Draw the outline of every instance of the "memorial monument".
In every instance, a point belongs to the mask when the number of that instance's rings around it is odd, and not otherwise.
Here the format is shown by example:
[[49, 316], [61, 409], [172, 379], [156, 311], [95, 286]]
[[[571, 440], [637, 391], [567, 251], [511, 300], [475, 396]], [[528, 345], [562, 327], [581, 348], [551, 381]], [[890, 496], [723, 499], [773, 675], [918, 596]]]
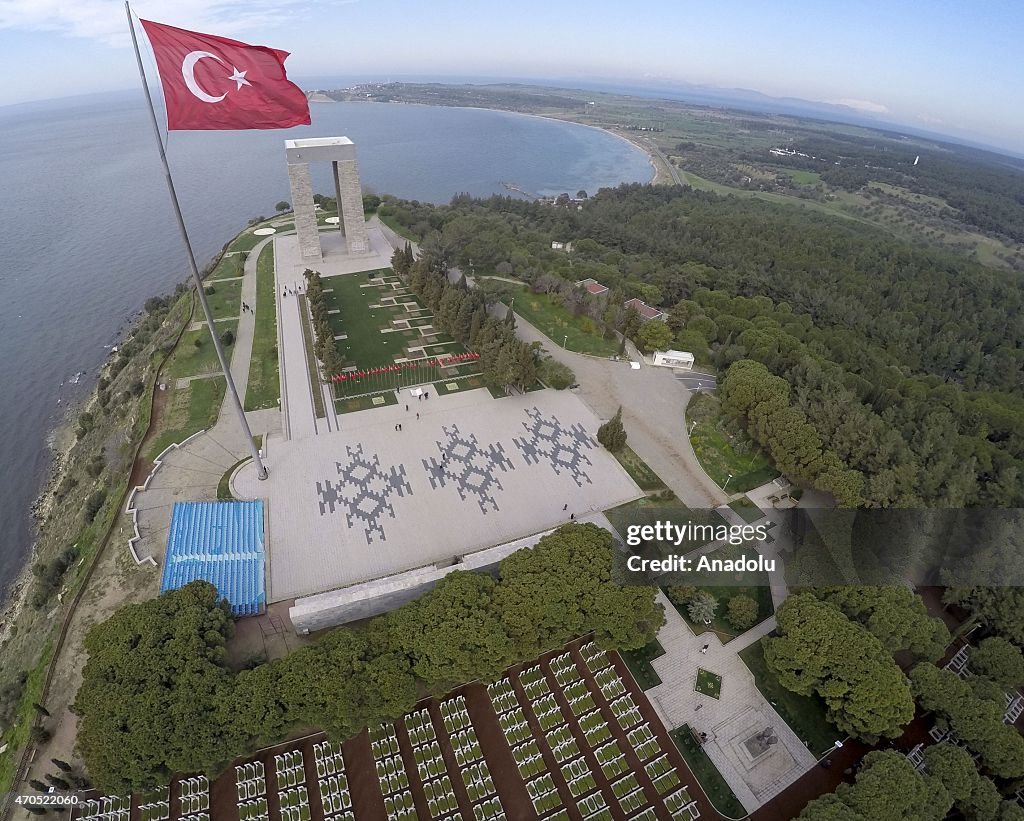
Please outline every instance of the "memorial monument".
[[300, 256], [303, 262], [323, 262], [323, 253], [313, 199], [313, 192], [309, 166], [310, 162], [331, 162], [339, 215], [339, 229], [344, 237], [346, 253], [352, 255], [369, 254], [371, 249], [364, 218], [361, 187], [357, 166], [355, 145], [348, 137], [290, 139], [285, 141], [289, 182]]

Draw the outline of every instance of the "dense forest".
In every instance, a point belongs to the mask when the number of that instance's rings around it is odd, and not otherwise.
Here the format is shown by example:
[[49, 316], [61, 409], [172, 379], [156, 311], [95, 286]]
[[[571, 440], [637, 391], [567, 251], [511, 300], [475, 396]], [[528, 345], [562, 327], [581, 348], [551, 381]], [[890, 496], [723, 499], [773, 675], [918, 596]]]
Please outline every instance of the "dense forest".
[[[458, 195], [447, 207], [385, 199], [381, 215], [423, 239], [430, 252], [463, 269], [517, 278], [537, 290], [562, 292], [574, 310], [591, 312], [598, 324], [635, 333], [615, 305], [634, 295], [666, 310], [678, 344], [724, 371], [739, 360], [753, 360], [786, 384], [771, 398], [781, 416], [767, 417], [753, 434], [783, 466], [804, 481], [834, 492], [844, 504], [878, 506], [1024, 505], [1020, 475], [1024, 460], [1024, 299], [1020, 274], [993, 271], [957, 256], [910, 245], [872, 227], [800, 209], [674, 187], [628, 185], [591, 196], [583, 206], [561, 207], [501, 197], [480, 200]], [[590, 305], [571, 283], [590, 276], [613, 290], [607, 305]], [[794, 444], [784, 441], [795, 420], [807, 435]], [[571, 254], [552, 250], [551, 241], [573, 241]], [[742, 417], [750, 408], [739, 401], [731, 409]], [[801, 451], [787, 463], [789, 444]]]
[[900, 186], [914, 192], [940, 198], [957, 210], [962, 221], [984, 233], [1024, 243], [1024, 162], [978, 150], [957, 146], [955, 151], [923, 148], [915, 144], [900, 145], [895, 134], [887, 140], [845, 135], [841, 137], [817, 134], [798, 139], [786, 147], [808, 156], [773, 157], [778, 164], [820, 173], [822, 181], [848, 191], [856, 191], [873, 181]]
[[497, 580], [485, 573], [456, 571], [442, 579], [431, 593], [356, 627], [340, 627], [324, 633], [316, 642], [283, 658], [237, 672], [227, 668], [225, 646], [234, 629], [227, 607], [211, 584], [199, 581], [140, 604], [127, 606], [88, 632], [85, 644], [89, 656], [73, 709], [79, 717], [77, 745], [90, 775], [100, 788], [118, 793], [157, 788], [175, 773], [203, 771], [213, 775], [238, 755], [313, 727], [344, 740], [371, 724], [401, 717], [425, 694], [439, 695], [470, 680], [493, 681], [512, 663], [529, 660], [576, 637], [588, 634], [603, 648], [637, 649], [651, 641], [665, 619], [651, 587], [621, 587], [612, 582], [612, 536], [593, 524], [571, 524], [543, 537], [533, 549], [518, 551], [501, 562]]

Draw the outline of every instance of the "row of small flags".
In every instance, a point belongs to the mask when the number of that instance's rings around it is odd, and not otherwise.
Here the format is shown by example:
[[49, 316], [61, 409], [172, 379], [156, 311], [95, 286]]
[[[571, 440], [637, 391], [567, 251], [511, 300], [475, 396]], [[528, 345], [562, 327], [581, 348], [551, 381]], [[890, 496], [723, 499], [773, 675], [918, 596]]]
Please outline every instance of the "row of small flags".
[[361, 378], [367, 378], [381, 375], [397, 373], [424, 367], [446, 367], [468, 361], [479, 359], [480, 354], [472, 351], [441, 358], [415, 361], [371, 368], [367, 370], [335, 375], [332, 380], [335, 382], [356, 381]]

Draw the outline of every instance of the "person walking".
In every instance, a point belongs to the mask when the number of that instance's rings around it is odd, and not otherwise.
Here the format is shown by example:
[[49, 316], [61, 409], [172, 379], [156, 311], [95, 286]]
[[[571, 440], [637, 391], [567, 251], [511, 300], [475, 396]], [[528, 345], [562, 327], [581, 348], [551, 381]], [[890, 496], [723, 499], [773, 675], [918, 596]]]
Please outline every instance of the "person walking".
[[416, 419], [418, 420], [420, 419], [420, 415], [418, 411], [416, 414]]
[[405, 408], [406, 412], [409, 412], [409, 405], [407, 404], [406, 403]]
[[575, 514], [574, 512], [570, 514], [570, 519], [571, 521], [575, 520]]
[[707, 654], [710, 645], [708, 644], [704, 644], [701, 650], [702, 655], [703, 654]]
[[566, 502], [563, 506], [563, 511], [567, 511], [567, 508], [568, 506]]

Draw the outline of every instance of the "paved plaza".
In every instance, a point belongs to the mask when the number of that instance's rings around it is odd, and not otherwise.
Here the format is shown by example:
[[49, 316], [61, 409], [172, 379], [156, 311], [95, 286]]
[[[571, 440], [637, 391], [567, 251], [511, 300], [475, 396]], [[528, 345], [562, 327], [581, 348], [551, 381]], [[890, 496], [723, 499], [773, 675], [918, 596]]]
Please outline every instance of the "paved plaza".
[[268, 455], [269, 480], [259, 482], [251, 465], [242, 468], [233, 480], [234, 493], [241, 497], [267, 500], [268, 601], [282, 601], [436, 563], [447, 564], [459, 556], [557, 526], [570, 518], [624, 503], [644, 494], [595, 438], [599, 420], [572, 393], [547, 390], [496, 400], [484, 389], [420, 400], [403, 392], [400, 404], [344, 415], [339, 430], [321, 431], [319, 435], [275, 443]]
[[[745, 808], [751, 813], [775, 796], [815, 765], [817, 759], [757, 689], [753, 676], [738, 653], [775, 629], [775, 617], [770, 617], [725, 645], [712, 631], [695, 635], [662, 592], [658, 592], [658, 601], [664, 606], [666, 623], [659, 632], [658, 640], [667, 652], [651, 662], [662, 683], [647, 691], [647, 696], [667, 727], [674, 728], [687, 724], [696, 732], [708, 733], [703, 748]], [[697, 670], [701, 668], [720, 675], [722, 679], [720, 697], [716, 699], [695, 691]], [[768, 735], [774, 740], [763, 743]]]

